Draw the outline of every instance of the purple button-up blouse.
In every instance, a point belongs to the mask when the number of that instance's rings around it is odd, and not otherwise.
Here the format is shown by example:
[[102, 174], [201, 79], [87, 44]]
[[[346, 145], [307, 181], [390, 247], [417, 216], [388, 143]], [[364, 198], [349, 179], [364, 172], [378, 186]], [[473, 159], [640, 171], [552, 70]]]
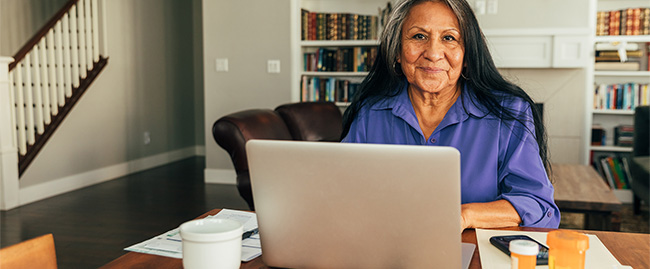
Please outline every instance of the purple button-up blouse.
[[508, 200], [515, 208], [522, 220], [521, 226], [557, 228], [560, 220], [560, 213], [553, 199], [554, 189], [548, 178], [539, 154], [539, 149], [534, 136], [534, 128], [531, 109], [528, 104], [519, 98], [513, 98], [501, 104], [530, 120], [524, 126], [516, 121], [504, 121], [491, 114], [484, 117], [475, 117], [485, 115], [479, 104], [470, 100], [472, 96], [467, 88], [463, 89], [462, 94], [452, 106], [427, 141], [421, 131], [405, 85], [396, 96], [387, 98], [369, 106], [365, 106], [360, 110], [343, 142], [363, 143], [398, 144], [439, 146], [452, 146], [461, 152], [461, 203], [488, 202], [504, 199]]

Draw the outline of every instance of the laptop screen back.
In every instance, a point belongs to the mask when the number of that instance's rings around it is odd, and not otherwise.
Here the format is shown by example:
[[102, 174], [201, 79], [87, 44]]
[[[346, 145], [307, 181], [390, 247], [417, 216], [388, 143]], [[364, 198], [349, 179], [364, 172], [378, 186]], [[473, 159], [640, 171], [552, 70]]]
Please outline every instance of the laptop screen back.
[[455, 148], [445, 147], [287, 141], [250, 140], [247, 145], [247, 151], [253, 195], [256, 207], [264, 261], [267, 266], [298, 268], [461, 268], [460, 195], [460, 154]]

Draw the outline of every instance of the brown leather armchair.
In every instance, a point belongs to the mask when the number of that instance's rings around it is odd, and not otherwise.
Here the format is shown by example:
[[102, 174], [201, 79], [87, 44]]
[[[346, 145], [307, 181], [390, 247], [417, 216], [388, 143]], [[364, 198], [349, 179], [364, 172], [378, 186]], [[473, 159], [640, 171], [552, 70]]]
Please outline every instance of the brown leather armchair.
[[245, 144], [249, 139], [255, 139], [293, 140], [290, 133], [280, 116], [275, 112], [269, 109], [254, 109], [252, 110], [246, 110], [226, 115], [215, 122], [212, 129], [214, 139], [219, 145], [229, 153], [237, 175], [236, 181], [238, 190], [241, 196], [248, 204], [251, 210], [255, 210], [252, 196]]
[[340, 141], [340, 136], [342, 132], [342, 115], [340, 110], [334, 103], [328, 102], [304, 102], [302, 103], [295, 103], [278, 106], [275, 110], [282, 117], [290, 132], [294, 140], [311, 141], [323, 141], [336, 142]]
[[237, 175], [237, 187], [241, 197], [247, 202], [251, 210], [255, 210], [250, 183], [250, 179], [245, 148], [245, 143], [251, 139], [295, 140], [316, 141], [339, 141], [342, 130], [342, 115], [340, 109], [332, 102], [307, 102], [305, 103], [294, 103], [282, 105], [273, 110], [267, 109], [255, 109], [241, 111], [224, 116], [215, 122], [212, 129], [214, 140], [229, 153]]

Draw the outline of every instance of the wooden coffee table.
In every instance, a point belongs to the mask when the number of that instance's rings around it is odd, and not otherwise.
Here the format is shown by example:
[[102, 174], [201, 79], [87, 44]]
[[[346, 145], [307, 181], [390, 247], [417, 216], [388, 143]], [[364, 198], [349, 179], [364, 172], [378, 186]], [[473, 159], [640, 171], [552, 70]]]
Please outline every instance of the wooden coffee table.
[[584, 229], [593, 230], [605, 230], [620, 231], [620, 213], [622, 205], [610, 188], [592, 166], [586, 165], [564, 164], [552, 164], [553, 174], [552, 179], [555, 190], [555, 201], [561, 212], [568, 212], [585, 213], [585, 225]]

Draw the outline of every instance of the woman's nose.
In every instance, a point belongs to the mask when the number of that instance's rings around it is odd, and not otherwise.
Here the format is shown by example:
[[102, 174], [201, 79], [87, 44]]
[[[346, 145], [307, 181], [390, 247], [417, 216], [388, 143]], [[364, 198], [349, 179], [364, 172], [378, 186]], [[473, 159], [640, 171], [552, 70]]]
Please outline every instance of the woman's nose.
[[430, 39], [430, 40], [425, 48], [424, 55], [425, 58], [431, 60], [431, 61], [435, 61], [444, 57], [444, 47], [441, 41], [437, 39]]

